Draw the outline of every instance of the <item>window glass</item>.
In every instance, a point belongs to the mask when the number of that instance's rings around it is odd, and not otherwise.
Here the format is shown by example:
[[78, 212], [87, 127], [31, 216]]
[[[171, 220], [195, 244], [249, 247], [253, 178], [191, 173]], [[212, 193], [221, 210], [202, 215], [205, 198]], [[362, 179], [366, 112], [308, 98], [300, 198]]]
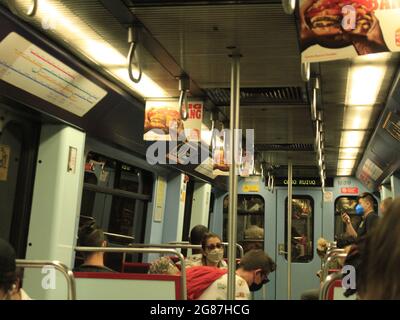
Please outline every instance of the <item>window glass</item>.
[[[292, 196], [292, 227], [291, 244], [292, 262], [306, 263], [311, 261], [313, 259], [314, 247], [313, 241], [314, 237], [314, 200], [309, 196]], [[285, 248], [287, 248], [287, 216], [288, 208], [287, 204], [288, 200], [286, 197], [285, 204]], [[284, 256], [287, 260], [287, 255]]]

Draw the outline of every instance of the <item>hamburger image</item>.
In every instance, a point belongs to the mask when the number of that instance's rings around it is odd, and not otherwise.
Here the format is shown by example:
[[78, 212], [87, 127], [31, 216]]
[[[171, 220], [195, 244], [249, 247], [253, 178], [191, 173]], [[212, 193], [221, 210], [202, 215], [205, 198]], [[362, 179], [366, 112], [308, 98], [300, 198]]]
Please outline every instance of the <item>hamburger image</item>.
[[218, 148], [213, 150], [213, 170], [220, 170], [225, 172], [229, 172], [229, 165], [224, 162], [224, 150], [222, 149], [218, 149]]
[[169, 108], [153, 108], [145, 112], [145, 127], [144, 131], [147, 132], [154, 129], [162, 130], [166, 134], [170, 133], [170, 129], [178, 132], [179, 135], [184, 129], [183, 122], [181, 119], [179, 111]]
[[333, 36], [342, 34], [341, 22], [343, 17], [339, 0], [317, 0], [312, 3], [305, 11], [305, 18], [306, 22], [309, 27], [316, 35], [323, 36]]
[[357, 16], [356, 17], [356, 26], [354, 30], [350, 30], [349, 32], [353, 34], [366, 35], [367, 33], [370, 29], [373, 23], [373, 11], [369, 9], [365, 0], [352, 0], [354, 1], [350, 1], [349, 5], [351, 5], [355, 8]]

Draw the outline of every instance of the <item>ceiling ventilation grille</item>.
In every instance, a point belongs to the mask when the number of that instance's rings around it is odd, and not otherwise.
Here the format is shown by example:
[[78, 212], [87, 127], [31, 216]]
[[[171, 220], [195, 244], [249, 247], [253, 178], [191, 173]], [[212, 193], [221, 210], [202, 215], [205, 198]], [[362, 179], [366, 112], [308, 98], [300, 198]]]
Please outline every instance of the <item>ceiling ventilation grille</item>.
[[[275, 104], [302, 104], [307, 103], [301, 87], [273, 87], [269, 88], [240, 88], [240, 105]], [[230, 102], [230, 88], [213, 88], [211, 89], [204, 89], [207, 95], [216, 106], [227, 106]]]
[[257, 151], [313, 151], [313, 144], [256, 144], [255, 147]]

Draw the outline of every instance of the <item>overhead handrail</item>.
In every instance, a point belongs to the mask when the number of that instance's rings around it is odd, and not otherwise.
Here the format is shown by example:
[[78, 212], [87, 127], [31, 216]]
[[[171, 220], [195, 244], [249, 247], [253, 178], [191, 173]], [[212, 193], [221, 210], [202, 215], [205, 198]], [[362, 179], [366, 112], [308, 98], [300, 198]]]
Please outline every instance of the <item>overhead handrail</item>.
[[172, 254], [178, 256], [181, 264], [181, 274], [180, 272], [181, 278], [181, 295], [183, 300], [187, 300], [186, 275], [185, 260], [182, 254], [176, 250], [172, 249], [163, 248], [157, 247], [149, 247], [145, 248], [135, 247], [121, 248], [99, 247], [75, 247], [75, 251], [82, 252], [97, 252], [120, 253], [153, 253]]
[[[167, 244], [161, 244], [162, 247], [163, 246], [167, 245], [169, 248], [170, 246], [169, 245], [173, 245], [172, 247], [176, 248], [189, 249], [200, 249], [202, 248], [201, 245], [195, 245], [191, 244], [187, 241], [179, 241], [181, 242], [176, 241], [172, 241]], [[241, 259], [244, 255], [244, 250], [242, 246], [238, 243], [236, 243], [236, 246], [239, 252], [239, 256]], [[228, 246], [228, 242], [222, 242], [222, 245], [227, 246]], [[151, 244], [151, 246], [160, 246], [160, 245], [154, 244]], [[138, 244], [141, 245], [143, 244]]]
[[67, 281], [67, 300], [76, 300], [76, 290], [75, 279], [72, 271], [65, 265], [59, 261], [34, 260], [16, 259], [16, 266], [24, 269], [29, 268], [41, 268], [45, 266], [52, 266], [57, 270], [61, 272]]
[[326, 261], [324, 265], [323, 264], [322, 275], [322, 279], [326, 279], [327, 275], [328, 277], [329, 268], [329, 264], [334, 261], [342, 258], [346, 258], [347, 257], [347, 253], [337, 253], [339, 254], [331, 255], [326, 259]]
[[[142, 68], [140, 58], [138, 53], [137, 52], [137, 47], [139, 40], [139, 33], [137, 30], [137, 26], [130, 26], [128, 29], [128, 44], [130, 45], [128, 55], [128, 68], [129, 78], [135, 83], [139, 83], [141, 79], [142, 75]], [[134, 59], [136, 62], [139, 74], [136, 78], [133, 75], [132, 66]]]
[[324, 282], [320, 291], [319, 300], [328, 300], [328, 294], [330, 286], [337, 280], [341, 279], [342, 277], [342, 276], [341, 272], [335, 272], [335, 273], [328, 275]]

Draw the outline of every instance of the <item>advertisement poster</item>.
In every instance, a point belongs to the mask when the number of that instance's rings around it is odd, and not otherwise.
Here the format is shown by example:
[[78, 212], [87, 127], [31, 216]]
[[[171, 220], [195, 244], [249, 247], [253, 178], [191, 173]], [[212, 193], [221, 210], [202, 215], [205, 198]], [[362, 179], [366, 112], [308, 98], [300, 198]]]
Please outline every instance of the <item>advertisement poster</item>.
[[203, 115], [203, 102], [199, 101], [188, 101], [188, 116], [187, 120], [182, 120], [180, 114], [178, 100], [147, 100], [146, 105], [144, 127], [144, 141], [174, 141], [178, 140], [183, 141], [200, 141], [201, 137], [201, 127]]
[[300, 0], [299, 13], [299, 39], [303, 62], [318, 62], [351, 58], [361, 55], [385, 52], [395, 52], [400, 51], [400, 0]]

